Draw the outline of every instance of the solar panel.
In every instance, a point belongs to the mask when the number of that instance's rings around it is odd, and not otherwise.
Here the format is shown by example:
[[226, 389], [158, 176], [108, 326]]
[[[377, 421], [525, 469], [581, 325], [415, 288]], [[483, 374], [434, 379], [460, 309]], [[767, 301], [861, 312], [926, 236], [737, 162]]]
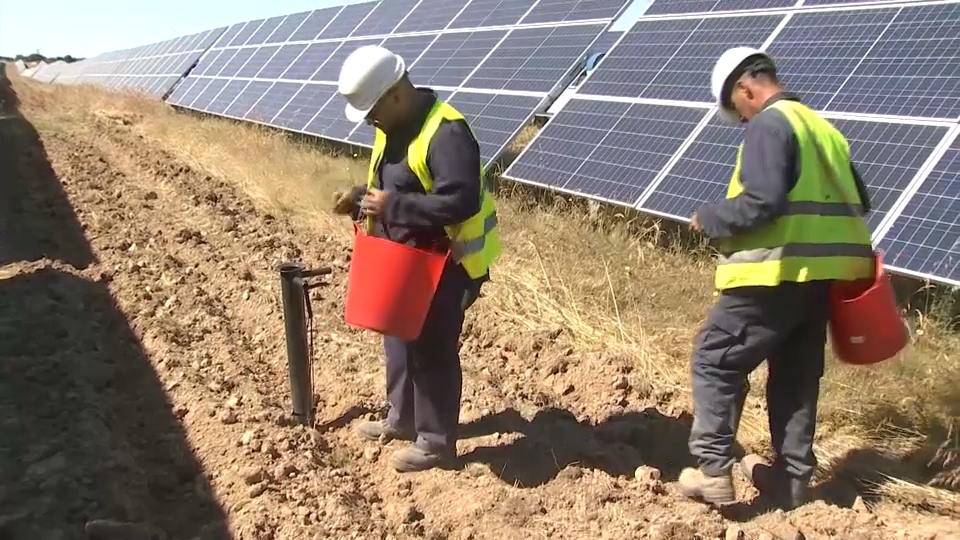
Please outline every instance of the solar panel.
[[176, 82], [180, 80], [201, 55], [227, 28], [223, 27], [135, 48], [107, 53], [82, 61], [55, 67], [48, 66], [49, 82], [70, 83], [88, 83], [119, 90], [138, 90], [155, 97], [162, 97], [168, 94]]
[[464, 8], [469, 0], [447, 0], [441, 3], [431, 2], [422, 2], [395, 28], [394, 33], [424, 32], [439, 31], [445, 29]]
[[624, 4], [621, 0], [539, 0], [526, 16], [522, 19], [521, 24], [528, 24], [565, 22], [594, 19], [610, 19], [617, 16]]
[[910, 198], [879, 243], [879, 248], [884, 251], [886, 265], [923, 277], [928, 277], [960, 286], [960, 211], [960, 138], [956, 138]]
[[409, 69], [411, 80], [426, 86], [439, 86], [456, 87], [463, 83], [467, 78], [507, 34], [507, 30], [479, 30], [472, 32], [459, 32], [439, 35], [432, 44]]
[[570, 101], [545, 127], [504, 174], [507, 178], [617, 203], [633, 205], [680, 147], [706, 113], [706, 109], [675, 106], [576, 99]]
[[457, 29], [494, 26], [510, 26], [518, 23], [534, 4], [536, 0], [472, 0], [450, 24], [447, 29]]
[[[246, 23], [208, 50], [188, 79], [205, 78], [227, 82], [182, 84], [167, 100], [171, 104], [368, 146], [372, 143], [373, 129], [347, 121], [344, 114], [344, 100], [334, 91], [340, 68], [348, 55], [363, 45], [381, 44], [405, 58], [412, 83], [451, 96], [455, 106], [461, 106], [479, 134], [484, 162], [490, 165], [565, 76], [572, 76], [575, 66], [623, 6], [626, 0], [575, 0], [501, 3], [476, 0], [386, 0], [322, 10], [291, 15]], [[510, 26], [532, 15], [536, 27]], [[471, 20], [476, 27], [458, 27], [456, 21]], [[273, 39], [281, 30], [291, 41]], [[294, 30], [287, 24], [291, 17], [300, 22]], [[510, 21], [500, 28], [480, 27]], [[331, 88], [315, 89], [307, 87], [319, 84]]]
[[960, 3], [937, 5], [920, 5], [901, 8], [895, 18], [866, 55], [826, 109], [849, 112], [956, 119], [960, 114]]
[[578, 90], [578, 94], [707, 102], [712, 102], [709, 86], [709, 77], [718, 57], [727, 49], [737, 46], [760, 47], [783, 19], [784, 15], [755, 15], [701, 19], [639, 20], [606, 56]]
[[378, 2], [369, 14], [355, 29], [351, 35], [358, 36], [367, 36], [388, 34], [392, 33], [394, 28], [405, 20], [420, 0], [383, 0]]
[[572, 68], [588, 47], [605, 28], [605, 24], [520, 29], [512, 31], [482, 63], [463, 85], [468, 87], [475, 88], [537, 92], [550, 92], [564, 73]]
[[[946, 131], [945, 127], [887, 122], [844, 119], [831, 119], [832, 123], [846, 136], [850, 145], [852, 158], [867, 187], [871, 198], [872, 210], [868, 216], [868, 225], [875, 230], [939, 143]], [[714, 116], [683, 153], [663, 179], [639, 205], [640, 209], [684, 220], [688, 218], [700, 206], [723, 198], [732, 173], [738, 146], [742, 140], [742, 128], [725, 125], [718, 116]]]
[[[662, 0], [654, 0], [644, 13], [645, 16], [656, 15], [688, 14], [713, 12], [786, 8], [791, 7], [797, 4], [797, 0]], [[809, 0], [803, 3], [810, 4]]]

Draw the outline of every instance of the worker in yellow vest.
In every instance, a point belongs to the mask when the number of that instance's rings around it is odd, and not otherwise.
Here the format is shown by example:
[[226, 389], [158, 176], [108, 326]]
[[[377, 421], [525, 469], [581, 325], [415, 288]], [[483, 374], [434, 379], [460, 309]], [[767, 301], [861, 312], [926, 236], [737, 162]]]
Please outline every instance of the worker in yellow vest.
[[809, 482], [816, 466], [813, 445], [820, 379], [823, 374], [827, 326], [830, 314], [829, 294], [832, 282], [872, 277], [873, 255], [870, 233], [862, 217], [871, 202], [851, 159], [848, 142], [840, 131], [781, 87], [773, 60], [760, 50], [740, 46], [722, 54], [712, 73], [712, 91], [723, 117], [733, 123], [744, 123], [745, 131], [725, 200], [699, 208], [691, 218], [690, 228], [718, 241], [721, 250], [714, 284], [720, 295], [695, 341], [692, 362], [694, 418], [688, 447], [700, 466], [683, 470], [679, 480], [685, 495], [719, 505], [736, 501], [730, 475], [735, 462], [733, 447], [748, 388], [748, 375], [767, 359], [766, 401], [774, 459], [770, 463], [753, 454], [740, 461], [741, 469], [769, 503], [789, 510], [810, 499]]
[[[408, 440], [415, 443], [393, 454], [390, 462], [398, 472], [415, 472], [446, 464], [455, 458], [461, 398], [462, 374], [459, 351], [464, 312], [479, 296], [482, 284], [489, 279], [489, 269], [501, 252], [495, 204], [487, 188], [482, 169], [478, 141], [464, 117], [429, 89], [416, 87], [410, 82], [404, 58], [380, 46], [362, 46], [350, 54], [343, 64], [339, 80], [339, 92], [347, 100], [346, 115], [351, 122], [367, 121], [376, 130], [367, 183], [337, 197], [334, 212], [369, 221], [374, 235], [414, 247], [451, 252], [419, 339], [411, 343], [392, 336], [385, 336], [387, 395], [390, 407], [386, 419], [359, 424], [358, 434], [369, 441]], [[383, 279], [391, 279], [390, 268], [383, 268]]]

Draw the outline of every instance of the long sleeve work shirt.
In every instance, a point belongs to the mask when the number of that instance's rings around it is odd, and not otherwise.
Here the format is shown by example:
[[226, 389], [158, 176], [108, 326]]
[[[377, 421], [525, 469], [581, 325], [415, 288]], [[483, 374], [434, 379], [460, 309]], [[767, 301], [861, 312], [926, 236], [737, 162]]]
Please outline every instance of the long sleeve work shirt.
[[[769, 108], [772, 103], [781, 99], [798, 100], [793, 96], [782, 92], [770, 99], [765, 105], [764, 110], [750, 121], [745, 128], [740, 175], [743, 191], [735, 197], [704, 206], [697, 211], [697, 219], [704, 234], [711, 238], [720, 239], [739, 235], [761, 226], [784, 214], [788, 203], [788, 195], [795, 186], [800, 176], [799, 144], [789, 120], [778, 110]], [[850, 165], [864, 211], [870, 211], [869, 195], [858, 171], [851, 161]]]

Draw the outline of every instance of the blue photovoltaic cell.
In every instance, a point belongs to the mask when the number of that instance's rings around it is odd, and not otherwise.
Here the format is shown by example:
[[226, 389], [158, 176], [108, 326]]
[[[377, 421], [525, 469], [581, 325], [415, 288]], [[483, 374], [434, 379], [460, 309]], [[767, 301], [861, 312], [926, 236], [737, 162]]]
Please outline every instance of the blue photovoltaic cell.
[[411, 78], [414, 84], [425, 86], [441, 86], [458, 87], [492, 50], [506, 33], [506, 30], [494, 30], [445, 34], [441, 34], [433, 43], [409, 69]]
[[598, 198], [632, 205], [660, 172], [705, 114], [704, 109], [662, 105], [618, 103], [573, 99], [547, 125], [528, 149], [505, 173], [507, 178], [538, 183], [593, 198]]
[[212, 45], [216, 47], [223, 47], [227, 46], [240, 31], [244, 28], [246, 24], [244, 21], [240, 23], [236, 23], [227, 28], [216, 40]]
[[300, 26], [311, 12], [308, 11], [287, 15], [284, 20], [268, 38], [263, 41], [267, 44], [288, 42], [293, 34]]
[[465, 87], [537, 92], [550, 92], [584, 54], [588, 46], [607, 25], [592, 24], [560, 27], [536, 28], [513, 30], [487, 58], [464, 84]]
[[231, 80], [226, 85], [216, 96], [204, 110], [214, 114], [223, 114], [240, 93], [247, 85], [249, 81]]
[[213, 79], [197, 79], [180, 98], [177, 104], [186, 107], [190, 107], [197, 99]]
[[336, 87], [331, 85], [307, 84], [290, 100], [272, 121], [274, 125], [296, 131], [303, 131], [306, 126], [313, 118], [318, 111], [323, 107], [336, 91]]
[[639, 20], [628, 32], [616, 47], [604, 58], [577, 92], [583, 94], [707, 102], [713, 102], [709, 87], [710, 74], [717, 59], [725, 50], [737, 46], [761, 47], [782, 19], [781, 14], [700, 19], [660, 20]]
[[[796, 0], [655, 0], [642, 15], [684, 14], [727, 11], [735, 11], [757, 9], [773, 9], [793, 7], [797, 2]], [[809, 5], [809, 0], [803, 3]]]
[[258, 19], [260, 20], [249, 21], [234, 35], [233, 39], [229, 42], [229, 46], [241, 46], [245, 44], [256, 31], [264, 21], [263, 19]]
[[198, 96], [197, 99], [189, 106], [198, 110], [206, 110], [216, 96], [223, 88], [227, 84], [227, 79], [213, 79], [203, 90]]
[[879, 243], [879, 248], [883, 250], [885, 263], [892, 267], [923, 274], [939, 281], [944, 280], [960, 286], [960, 183], [960, 138], [957, 138], [909, 200]]
[[[852, 158], [870, 194], [872, 209], [866, 219], [874, 231], [945, 134], [946, 128], [874, 121], [830, 119], [832, 123], [846, 136], [851, 148]], [[641, 205], [641, 209], [662, 213], [686, 220], [698, 206], [723, 198], [736, 158], [737, 147], [742, 140], [741, 128], [726, 126], [716, 115], [682, 155], [670, 171]]]
[[393, 37], [385, 39], [381, 45], [403, 58], [405, 62], [408, 66], [414, 63], [417, 59], [435, 39], [436, 35], [421, 35], [417, 36]]
[[[870, 3], [872, 0], [804, 0], [804, 7], [817, 6], [832, 5], [836, 5], [854, 3]], [[905, 2], [916, 1], [918, 0], [904, 0]], [[873, 0], [874, 2], [880, 0]]]
[[280, 78], [294, 80], [309, 80], [312, 75], [318, 70], [335, 51], [339, 47], [339, 42], [327, 42], [323, 43], [316, 43], [310, 44], [307, 48], [299, 57], [283, 74]]
[[960, 2], [940, 5], [921, 5], [902, 8], [896, 17], [826, 108], [832, 110], [851, 112], [956, 119], [960, 114]]
[[348, 41], [344, 41], [337, 50], [332, 53], [329, 57], [312, 76], [310, 80], [337, 82], [343, 63], [350, 54], [359, 48], [368, 45], [378, 45], [384, 40], [381, 38], [373, 38], [371, 39], [361, 39]]
[[238, 70], [234, 76], [241, 78], [254, 78], [279, 49], [280, 47], [276, 45], [271, 46], [264, 46], [256, 49], [245, 64]]
[[185, 78], [175, 87], [167, 99], [167, 103], [175, 105], [179, 105], [192, 88], [200, 79], [196, 78]]
[[611, 18], [615, 17], [627, 0], [540, 0], [534, 8], [522, 19], [521, 24], [528, 24], [575, 21], [580, 20]]
[[641, 205], [640, 209], [668, 215], [681, 219], [687, 219], [700, 207], [706, 203], [723, 199], [733, 171], [737, 149], [743, 138], [743, 127], [729, 125], [715, 114], [651, 194]]
[[300, 56], [303, 51], [307, 48], [307, 44], [291, 44], [282, 46], [257, 75], [258, 78], [267, 79], [275, 79], [280, 78], [283, 74]]
[[225, 66], [218, 75], [222, 77], [234, 77], [253, 55], [257, 48], [248, 48], [246, 49], [238, 49], [231, 59], [227, 62]]
[[441, 2], [433, 2], [426, 0], [414, 9], [410, 14], [394, 31], [394, 33], [404, 33], [434, 31], [442, 30], [457, 16], [467, 3], [468, 0], [445, 0]]
[[[273, 119], [296, 94], [303, 87], [303, 83], [277, 82], [271, 86], [269, 83], [261, 83], [268, 85], [259, 100], [244, 114], [244, 118], [248, 120], [269, 124]], [[255, 84], [261, 84], [258, 80]]]
[[285, 17], [286, 16], [276, 16], [268, 19], [254, 32], [250, 38], [245, 44], [247, 46], [263, 44], [266, 39], [277, 29]]
[[357, 124], [346, 119], [345, 112], [346, 100], [338, 93], [334, 92], [331, 98], [312, 121], [305, 127], [304, 131], [310, 133], [328, 138], [345, 141], [349, 135], [355, 128]]
[[420, 0], [384, 0], [377, 3], [370, 14], [356, 28], [350, 36], [367, 36], [387, 34], [392, 33], [394, 28], [410, 13]]
[[535, 0], [471, 0], [464, 10], [460, 13], [448, 27], [448, 29], [485, 27], [490, 26], [512, 25], [517, 24], [535, 2]]
[[263, 81], [253, 81], [243, 90], [226, 110], [224, 114], [234, 118], [245, 118], [248, 112], [272, 85], [271, 83]]
[[310, 13], [305, 21], [300, 26], [290, 37], [289, 41], [310, 41], [316, 39], [319, 34], [326, 28], [331, 21], [341, 10], [341, 6], [335, 6], [314, 11]]
[[459, 90], [449, 99], [449, 103], [467, 118], [479, 141], [481, 159], [485, 165], [495, 159], [500, 151], [530, 118], [542, 98], [499, 94], [484, 94]]
[[844, 84], [896, 14], [898, 8], [839, 12], [795, 13], [766, 50], [776, 59], [778, 75], [790, 90], [799, 94], [809, 106], [818, 109], [824, 108]]
[[317, 39], [329, 39], [344, 38], [352, 34], [356, 28], [378, 3], [374, 2], [366, 2], [366, 3], [346, 5], [339, 12], [324, 29]]

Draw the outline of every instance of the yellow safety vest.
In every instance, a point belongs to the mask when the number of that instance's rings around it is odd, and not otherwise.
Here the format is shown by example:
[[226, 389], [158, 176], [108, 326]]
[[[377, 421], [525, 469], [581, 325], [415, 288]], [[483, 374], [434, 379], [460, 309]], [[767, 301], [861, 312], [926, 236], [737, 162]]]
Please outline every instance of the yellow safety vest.
[[[497, 223], [496, 206], [487, 186], [481, 164], [480, 176], [481, 186], [481, 207], [479, 212], [465, 221], [455, 225], [444, 227], [452, 243], [451, 248], [452, 258], [461, 264], [471, 278], [478, 278], [486, 274], [502, 250]], [[429, 143], [443, 120], [454, 121], [465, 119], [454, 107], [438, 99], [428, 115], [418, 135], [408, 146], [407, 157], [409, 167], [415, 173], [426, 193], [431, 192], [433, 183], [431, 173], [427, 163]], [[370, 163], [368, 178], [368, 188], [375, 187], [376, 173], [386, 145], [387, 135], [377, 127]], [[367, 229], [372, 230], [372, 220], [368, 218]]]
[[[847, 140], [840, 131], [805, 105], [793, 100], [778, 100], [770, 106], [785, 115], [792, 127], [799, 144], [800, 175], [795, 187], [789, 192], [786, 213], [757, 229], [722, 241], [715, 281], [717, 290], [748, 286], [775, 286], [783, 282], [804, 282], [816, 280], [852, 280], [871, 277], [873, 270], [873, 253], [870, 232], [863, 217], [855, 214], [845, 200], [860, 209], [862, 204], [850, 166], [850, 153]], [[740, 175], [743, 145], [741, 143], [727, 193], [728, 200], [743, 192]], [[827, 166], [833, 170], [834, 182], [827, 177]], [[842, 196], [835, 185], [843, 189]]]

